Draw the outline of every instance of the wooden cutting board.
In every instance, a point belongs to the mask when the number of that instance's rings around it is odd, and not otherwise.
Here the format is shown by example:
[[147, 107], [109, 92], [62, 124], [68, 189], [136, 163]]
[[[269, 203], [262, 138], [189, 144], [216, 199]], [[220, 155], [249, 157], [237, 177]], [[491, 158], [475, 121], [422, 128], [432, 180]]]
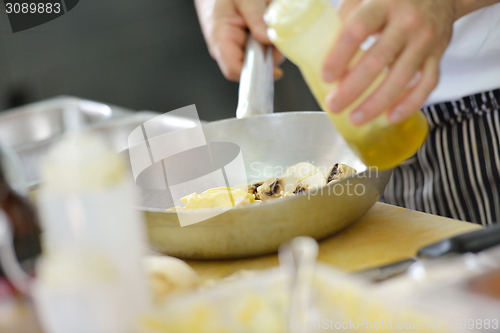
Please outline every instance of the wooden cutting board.
[[[367, 214], [352, 226], [324, 240], [319, 242], [319, 261], [345, 271], [355, 271], [382, 265], [410, 257], [416, 254], [417, 250], [426, 245], [458, 234], [476, 230], [482, 227], [477, 225], [410, 210], [378, 202]], [[204, 279], [219, 279], [230, 275], [241, 270], [257, 270], [270, 268], [278, 265], [278, 259], [276, 254], [246, 259], [215, 261], [198, 261], [190, 260], [186, 262]]]

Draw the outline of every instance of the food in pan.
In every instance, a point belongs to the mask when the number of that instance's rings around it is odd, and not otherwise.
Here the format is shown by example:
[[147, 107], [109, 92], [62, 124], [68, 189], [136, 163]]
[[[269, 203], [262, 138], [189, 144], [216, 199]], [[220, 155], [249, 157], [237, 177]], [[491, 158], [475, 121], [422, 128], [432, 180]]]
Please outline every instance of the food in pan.
[[220, 207], [231, 207], [237, 205], [241, 205], [255, 202], [255, 196], [251, 194], [244, 188], [239, 188], [233, 189], [226, 187], [220, 187], [207, 190], [200, 194], [194, 193], [181, 198], [181, 202], [185, 204], [185, 208], [192, 209], [196, 209]]
[[170, 209], [197, 209], [223, 207], [230, 207], [255, 203], [302, 194], [312, 190], [317, 189], [336, 181], [356, 175], [356, 169], [345, 164], [336, 163], [329, 168], [324, 172], [312, 164], [307, 162], [301, 162], [290, 167], [285, 171], [281, 177], [274, 177], [258, 182], [248, 184], [239, 188], [220, 187], [207, 190], [200, 194], [194, 193], [181, 198], [181, 202], [184, 203], [185, 207], [175, 207]]

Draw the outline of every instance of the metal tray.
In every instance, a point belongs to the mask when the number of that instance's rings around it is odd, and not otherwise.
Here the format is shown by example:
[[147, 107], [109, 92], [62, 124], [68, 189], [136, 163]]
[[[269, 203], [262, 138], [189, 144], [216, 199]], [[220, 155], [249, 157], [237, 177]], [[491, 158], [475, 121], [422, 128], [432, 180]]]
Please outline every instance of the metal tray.
[[[149, 111], [133, 112], [118, 108], [107, 107], [113, 111], [118, 110], [117, 114], [104, 118], [99, 119], [95, 113], [86, 117], [90, 122], [84, 123], [79, 132], [91, 133], [100, 136], [106, 140], [114, 151], [120, 152], [128, 148], [128, 137], [132, 130], [141, 125], [145, 122], [159, 115], [159, 113]], [[43, 157], [53, 145], [63, 137], [73, 132], [74, 128], [62, 128], [67, 130], [47, 139], [18, 145], [15, 149], [24, 168], [28, 185], [31, 190], [35, 189], [41, 181], [40, 170], [40, 164]], [[164, 116], [163, 119], [162, 129], [164, 133], [181, 129], [188, 128], [193, 126], [189, 120], [184, 118]], [[86, 105], [92, 105], [87, 103], [93, 103], [95, 102], [85, 101]], [[104, 105], [101, 110], [105, 110]]]
[[27, 180], [29, 185], [39, 182], [38, 170], [39, 160], [56, 141], [72, 132], [79, 131], [101, 126], [114, 120], [133, 114], [131, 110], [73, 97], [62, 96], [8, 110], [0, 113], [0, 141], [4, 145], [12, 147], [18, 155], [25, 170]]
[[62, 96], [40, 102], [30, 104], [0, 113], [0, 139], [3, 143], [12, 147], [17, 150], [36, 145], [42, 142], [59, 137], [70, 132], [98, 125], [117, 118], [121, 117], [133, 111], [121, 108], [109, 106], [105, 104], [73, 97], [66, 97]]
[[[88, 132], [97, 134], [104, 138], [116, 152], [120, 152], [128, 148], [128, 136], [134, 129], [149, 120], [161, 114], [160, 113], [149, 111], [140, 111], [138, 112], [123, 118], [111, 121], [101, 126], [99, 126], [89, 129]], [[170, 116], [167, 114], [158, 119], [162, 122], [155, 122], [161, 126], [161, 133], [166, 133], [178, 130], [191, 128], [197, 125], [195, 121], [190, 119], [176, 116]], [[201, 121], [200, 123], [204, 124], [205, 122]]]

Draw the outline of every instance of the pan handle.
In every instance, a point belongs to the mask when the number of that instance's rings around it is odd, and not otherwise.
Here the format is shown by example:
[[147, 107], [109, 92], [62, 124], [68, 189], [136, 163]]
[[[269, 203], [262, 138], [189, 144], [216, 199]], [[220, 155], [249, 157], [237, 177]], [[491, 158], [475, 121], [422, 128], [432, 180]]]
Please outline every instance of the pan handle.
[[240, 79], [238, 104], [236, 112], [237, 119], [255, 115], [273, 113], [274, 90], [273, 67], [273, 55], [272, 47], [263, 45], [255, 39], [249, 34], [246, 48], [246, 52]]

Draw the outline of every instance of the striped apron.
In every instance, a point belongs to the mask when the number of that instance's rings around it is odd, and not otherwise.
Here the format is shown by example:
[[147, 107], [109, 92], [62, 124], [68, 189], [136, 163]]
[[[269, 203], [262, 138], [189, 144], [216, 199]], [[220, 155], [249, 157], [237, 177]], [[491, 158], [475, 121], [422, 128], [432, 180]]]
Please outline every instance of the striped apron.
[[430, 131], [425, 143], [414, 156], [396, 168], [382, 198], [385, 202], [407, 208], [480, 224], [486, 226], [500, 221], [500, 89], [465, 97], [456, 101], [437, 104], [422, 109], [430, 125]]

